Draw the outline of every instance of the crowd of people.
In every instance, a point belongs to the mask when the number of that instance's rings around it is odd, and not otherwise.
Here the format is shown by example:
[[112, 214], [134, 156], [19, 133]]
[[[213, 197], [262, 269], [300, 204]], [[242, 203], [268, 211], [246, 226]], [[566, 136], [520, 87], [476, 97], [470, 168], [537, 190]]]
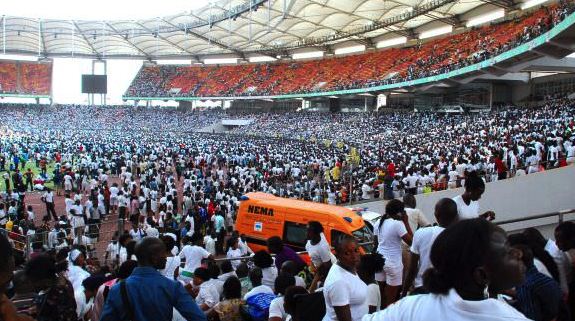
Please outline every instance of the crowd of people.
[[201, 215], [191, 210], [182, 218], [185, 223], [177, 233], [173, 226], [156, 227], [153, 215], [148, 217], [146, 231], [127, 230], [108, 248], [117, 264], [101, 265], [90, 259], [90, 254], [82, 244], [59, 248], [38, 248], [26, 261], [17, 255], [10, 238], [0, 232], [0, 307], [1, 320], [102, 321], [121, 320], [163, 321], [180, 320], [200, 321], [204, 320], [331, 321], [420, 320], [438, 319], [459, 320], [572, 320], [574, 293], [572, 253], [575, 248], [575, 222], [561, 222], [554, 230], [554, 240], [545, 238], [535, 227], [510, 235], [491, 222], [493, 213], [478, 213], [473, 207], [485, 189], [485, 182], [475, 174], [468, 174], [463, 194], [452, 199], [444, 198], [437, 202], [434, 213], [436, 224], [411, 227], [410, 221], [418, 210], [406, 207], [411, 203], [410, 196], [389, 201], [382, 216], [374, 225], [374, 252], [366, 253], [351, 234], [328, 245], [320, 222], [310, 221], [307, 226], [306, 247], [310, 260], [309, 264], [277, 236], [267, 239], [267, 250], [252, 251], [241, 235], [234, 231], [225, 237], [227, 260], [217, 260], [220, 249], [212, 235], [226, 224], [217, 218], [206, 224], [207, 234], [189, 227]]
[[[555, 99], [532, 108], [504, 108], [481, 114], [443, 115], [428, 113], [341, 113], [319, 114], [299, 112], [238, 115], [254, 120], [249, 127], [241, 127], [227, 134], [198, 133], [199, 129], [225, 118], [237, 117], [221, 110], [184, 112], [172, 109], [137, 109], [126, 107], [53, 106], [49, 107], [10, 105], [0, 116], [0, 168], [3, 186], [0, 196], [0, 225], [17, 251], [17, 265], [24, 269], [15, 275], [12, 289], [24, 297], [21, 310], [41, 320], [165, 320], [240, 319], [232, 315], [266, 313], [270, 321], [286, 320], [288, 314], [296, 320], [304, 305], [297, 295], [308, 295], [326, 305], [325, 320], [376, 320], [402, 316], [413, 304], [435, 306], [446, 294], [452, 301], [476, 299], [483, 289], [460, 284], [471, 281], [487, 283], [494, 294], [516, 285], [518, 293], [505, 293], [511, 297], [532, 300], [527, 289], [520, 293], [521, 278], [490, 283], [476, 269], [499, 269], [494, 254], [505, 235], [495, 227], [476, 220], [473, 226], [483, 242], [466, 244], [463, 253], [478, 253], [470, 275], [454, 274], [445, 258], [421, 247], [441, 231], [430, 228], [418, 241], [418, 229], [401, 225], [404, 213], [411, 213], [398, 198], [445, 188], [466, 187], [466, 192], [446, 205], [437, 204], [443, 213], [455, 204], [460, 219], [478, 217], [476, 203], [488, 182], [564, 166], [575, 162], [573, 100]], [[384, 220], [374, 226], [380, 256], [357, 256], [358, 245], [349, 239], [336, 247], [336, 258], [320, 250], [326, 246], [319, 224], [309, 225], [309, 251], [314, 253], [310, 267], [278, 238], [269, 239], [269, 252], [253, 252], [233, 226], [241, 195], [259, 190], [281, 196], [334, 204], [379, 198], [390, 199]], [[425, 283], [426, 275], [401, 260], [401, 243], [412, 244], [413, 261], [429, 264], [428, 253], [434, 265], [447, 264]], [[396, 298], [423, 288], [437, 295], [416, 303], [399, 303], [381, 311]], [[556, 274], [552, 265], [545, 267], [561, 287], [558, 317], [569, 286], [569, 273]], [[114, 230], [112, 239], [103, 237], [100, 228], [108, 221], [122, 221], [126, 228]], [[31, 190], [41, 194], [42, 208], [26, 205]], [[541, 248], [534, 248], [533, 234], [528, 240], [517, 240], [539, 256]], [[521, 313], [544, 313], [527, 301]], [[342, 291], [341, 278], [354, 281], [343, 286], [352, 290], [347, 297]], [[152, 293], [167, 293], [153, 298], [154, 304], [143, 304]], [[561, 259], [563, 271], [566, 267], [563, 252], [550, 248]], [[256, 292], [258, 299], [244, 298], [250, 289]], [[217, 263], [214, 259], [225, 255], [232, 261]], [[500, 307], [509, 317], [518, 312]], [[450, 221], [442, 223], [439, 216], [436, 221], [449, 230]], [[241, 257], [253, 254], [253, 258], [242, 263]], [[493, 213], [483, 213], [482, 218], [493, 219]], [[324, 297], [312, 293], [320, 286]], [[486, 308], [500, 304], [487, 300]], [[447, 276], [460, 277], [455, 281], [445, 280]], [[527, 259], [525, 270], [533, 267]]]
[[418, 79], [442, 74], [487, 60], [532, 40], [546, 32], [559, 23], [575, 9], [573, 3], [569, 1], [560, 2], [499, 23], [473, 28], [464, 33], [455, 34], [404, 48], [395, 48], [357, 55], [308, 61], [297, 61], [257, 64], [222, 66], [148, 66], [141, 69], [126, 92], [127, 97], [212, 97], [263, 96], [330, 91], [373, 87]]

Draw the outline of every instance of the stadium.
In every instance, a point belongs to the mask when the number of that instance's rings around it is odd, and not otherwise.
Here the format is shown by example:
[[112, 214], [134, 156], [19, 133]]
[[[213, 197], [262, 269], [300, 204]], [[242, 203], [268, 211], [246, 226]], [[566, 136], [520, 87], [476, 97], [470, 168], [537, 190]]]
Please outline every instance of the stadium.
[[575, 1], [565, 0], [168, 0], [158, 3], [101, 0], [97, 3], [30, 0], [3, 4], [0, 16], [0, 320], [109, 321], [115, 320], [328, 321], [433, 320], [575, 320], [575, 22]]

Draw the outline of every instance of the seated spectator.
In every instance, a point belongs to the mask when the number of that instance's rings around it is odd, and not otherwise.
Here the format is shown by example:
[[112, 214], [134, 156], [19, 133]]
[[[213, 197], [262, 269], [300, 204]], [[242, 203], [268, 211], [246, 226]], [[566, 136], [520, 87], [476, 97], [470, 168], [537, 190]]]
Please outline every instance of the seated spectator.
[[250, 280], [249, 275], [250, 271], [248, 265], [244, 262], [242, 262], [238, 267], [235, 272], [242, 285], [242, 297], [244, 297], [246, 293], [252, 289], [252, 284]]
[[252, 289], [247, 292], [242, 299], [246, 300], [250, 297], [257, 294], [262, 293], [268, 293], [272, 294], [275, 292], [268, 286], [262, 284], [262, 277], [263, 279], [262, 271], [259, 267], [255, 267], [250, 270], [249, 274], [249, 278], [251, 283]]
[[295, 280], [293, 276], [285, 274], [280, 273], [275, 281], [275, 292], [278, 297], [272, 300], [269, 309], [269, 317], [268, 321], [286, 321], [289, 315], [285, 312], [284, 305], [284, 295], [287, 288], [295, 285]]
[[225, 280], [223, 287], [223, 300], [215, 305], [212, 309], [206, 312], [208, 319], [216, 321], [241, 321], [242, 317], [241, 310], [244, 302], [241, 298], [241, 284], [238, 278], [233, 276]]
[[263, 278], [262, 280], [262, 284], [267, 286], [273, 289], [275, 280], [278, 275], [278, 270], [274, 264], [274, 260], [269, 253], [264, 250], [262, 250], [255, 253], [252, 259], [255, 266], [261, 269]]
[[207, 268], [199, 267], [194, 271], [193, 284], [186, 285], [186, 287], [191, 294], [197, 304], [202, 311], [206, 311], [215, 306], [219, 301], [219, 293], [217, 288], [209, 283], [210, 279], [211, 279], [210, 274]]
[[289, 260], [283, 263], [281, 268], [280, 273], [284, 273], [288, 275], [292, 275], [295, 279], [295, 285], [298, 286], [306, 288], [306, 283], [304, 279], [298, 275], [297, 266], [298, 265], [294, 262]]

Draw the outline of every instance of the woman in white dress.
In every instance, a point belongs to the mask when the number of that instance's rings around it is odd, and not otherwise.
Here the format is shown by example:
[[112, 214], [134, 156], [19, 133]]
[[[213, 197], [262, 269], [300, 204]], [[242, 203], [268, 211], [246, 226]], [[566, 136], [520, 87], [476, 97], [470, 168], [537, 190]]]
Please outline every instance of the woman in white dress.
[[388, 202], [385, 209], [385, 214], [374, 225], [375, 242], [377, 245], [377, 252], [383, 256], [385, 260], [385, 265], [382, 273], [376, 273], [376, 280], [379, 282], [382, 296], [386, 298], [383, 307], [395, 302], [403, 282], [402, 241], [411, 246], [412, 236], [412, 232], [408, 222], [408, 217], [405, 212], [404, 205], [401, 201], [395, 199]]

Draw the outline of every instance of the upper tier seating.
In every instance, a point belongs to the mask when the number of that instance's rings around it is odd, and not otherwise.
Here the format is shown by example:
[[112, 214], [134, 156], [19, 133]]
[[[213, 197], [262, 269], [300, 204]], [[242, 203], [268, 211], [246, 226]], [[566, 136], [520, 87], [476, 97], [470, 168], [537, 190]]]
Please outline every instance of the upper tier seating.
[[421, 78], [440, 74], [479, 62], [511, 49], [540, 35], [551, 28], [573, 11], [573, 4], [564, 6], [554, 5], [543, 8], [521, 17], [496, 24], [477, 27], [463, 33], [450, 35], [406, 48], [394, 48], [362, 54], [306, 61], [295, 61], [265, 64], [250, 64], [219, 66], [159, 66], [143, 67], [135, 78], [125, 95], [135, 97], [177, 97], [262, 96], [363, 88]]
[[13, 94], [50, 95], [51, 90], [52, 68], [52, 63], [40, 63], [17, 61], [0, 61], [0, 93]]

